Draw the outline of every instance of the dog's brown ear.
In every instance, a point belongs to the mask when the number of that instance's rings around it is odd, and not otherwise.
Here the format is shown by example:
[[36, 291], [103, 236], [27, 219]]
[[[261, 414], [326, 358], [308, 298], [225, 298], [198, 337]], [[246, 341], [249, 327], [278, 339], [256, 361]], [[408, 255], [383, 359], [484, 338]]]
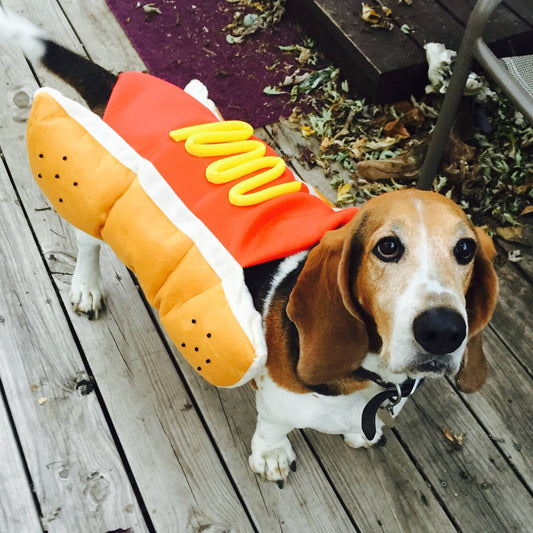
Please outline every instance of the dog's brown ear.
[[318, 385], [346, 375], [360, 365], [367, 351], [368, 345], [368, 337], [365, 324], [359, 315], [353, 302], [349, 284], [350, 276], [356, 276], [358, 256], [362, 251], [354, 229], [355, 225], [353, 221], [343, 227], [326, 233], [319, 244], [311, 250], [290, 296], [287, 311], [289, 317], [295, 324], [298, 330], [300, 345], [300, 355], [297, 367], [297, 374], [303, 382], [312, 385]]
[[456, 377], [456, 383], [458, 387], [462, 392], [469, 393], [475, 392], [480, 389], [486, 380], [487, 372], [487, 362], [483, 351], [482, 342], [482, 335], [481, 332], [469, 338], [468, 342], [460, 369]]
[[472, 278], [466, 296], [466, 300], [469, 328], [469, 339], [461, 367], [455, 381], [462, 392], [475, 392], [482, 386], [486, 378], [487, 370], [487, 364], [482, 346], [482, 331], [489, 322], [497, 302], [498, 282], [493, 264], [496, 253], [492, 240], [482, 229], [476, 228], [478, 250], [475, 260]]

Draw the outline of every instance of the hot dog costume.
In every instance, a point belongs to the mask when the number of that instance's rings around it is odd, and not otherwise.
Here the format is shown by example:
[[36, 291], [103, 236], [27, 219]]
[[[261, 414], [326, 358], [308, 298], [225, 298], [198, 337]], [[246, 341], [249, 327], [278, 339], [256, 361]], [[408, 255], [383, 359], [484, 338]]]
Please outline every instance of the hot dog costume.
[[266, 360], [266, 346], [261, 320], [244, 281], [243, 268], [294, 254], [317, 243], [326, 231], [341, 226], [354, 217], [354, 209], [334, 210], [291, 173], [269, 147], [252, 136], [251, 126], [237, 121], [220, 122], [211, 110], [177, 87], [145, 73], [122, 73], [115, 87], [103, 118], [52, 89], [40, 89], [36, 93], [27, 129], [27, 142], [30, 165], [36, 181], [59, 214], [76, 227], [108, 243], [127, 267], [135, 273], [150, 304], [156, 308], [168, 335], [191, 365], [210, 383], [225, 387], [238, 386], [250, 380]]

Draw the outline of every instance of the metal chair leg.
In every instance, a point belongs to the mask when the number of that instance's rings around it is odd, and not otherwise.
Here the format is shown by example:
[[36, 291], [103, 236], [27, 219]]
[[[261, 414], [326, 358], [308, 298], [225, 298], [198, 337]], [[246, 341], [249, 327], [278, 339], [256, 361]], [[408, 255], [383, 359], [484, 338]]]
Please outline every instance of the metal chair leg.
[[421, 168], [416, 188], [424, 190], [431, 190], [437, 172], [444, 148], [448, 140], [450, 131], [455, 119], [464, 88], [473, 63], [474, 44], [481, 36], [491, 13], [502, 0], [478, 0], [469, 18], [457, 57], [448, 89], [442, 105], [424, 162]]

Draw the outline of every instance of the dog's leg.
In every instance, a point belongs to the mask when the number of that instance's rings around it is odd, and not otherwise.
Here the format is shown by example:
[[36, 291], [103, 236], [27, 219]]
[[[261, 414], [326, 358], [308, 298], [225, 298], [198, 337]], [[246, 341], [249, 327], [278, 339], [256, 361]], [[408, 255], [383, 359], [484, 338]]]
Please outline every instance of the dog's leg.
[[78, 254], [74, 272], [73, 274], [69, 298], [76, 313], [85, 313], [90, 320], [98, 318], [100, 312], [103, 307], [103, 297], [101, 287], [101, 280], [99, 260], [101, 241], [79, 230], [77, 232], [77, 240]]
[[274, 423], [265, 419], [259, 413], [256, 429], [252, 441], [252, 452], [249, 458], [249, 463], [252, 470], [268, 480], [275, 481], [281, 489], [290, 471], [296, 469], [295, 462], [296, 456], [293, 450], [287, 435], [294, 428], [280, 423]]
[[376, 426], [376, 434], [374, 438], [370, 441], [366, 439], [362, 431], [349, 432], [343, 434], [345, 444], [353, 448], [361, 448], [359, 447], [369, 448], [375, 444], [379, 442], [383, 435], [383, 431], [382, 429], [384, 424], [378, 419]]

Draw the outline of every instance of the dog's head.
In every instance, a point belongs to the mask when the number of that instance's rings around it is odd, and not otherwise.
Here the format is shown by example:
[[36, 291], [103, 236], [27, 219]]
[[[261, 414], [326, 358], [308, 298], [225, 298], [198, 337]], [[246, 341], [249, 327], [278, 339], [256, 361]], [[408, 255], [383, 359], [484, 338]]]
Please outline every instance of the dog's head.
[[367, 202], [348, 225], [328, 233], [311, 252], [291, 294], [287, 310], [289, 317], [296, 325], [300, 339], [300, 357], [297, 369], [300, 379], [309, 384], [319, 384], [347, 375], [358, 367], [369, 350], [378, 350], [383, 365], [395, 373], [406, 373], [413, 378], [456, 374], [459, 387], [467, 393], [479, 389], [486, 377], [486, 363], [481, 345], [481, 332], [491, 318], [497, 299], [497, 280], [493, 265], [496, 253], [491, 240], [481, 229], [475, 227], [456, 204], [439, 194], [412, 190], [386, 193]]

